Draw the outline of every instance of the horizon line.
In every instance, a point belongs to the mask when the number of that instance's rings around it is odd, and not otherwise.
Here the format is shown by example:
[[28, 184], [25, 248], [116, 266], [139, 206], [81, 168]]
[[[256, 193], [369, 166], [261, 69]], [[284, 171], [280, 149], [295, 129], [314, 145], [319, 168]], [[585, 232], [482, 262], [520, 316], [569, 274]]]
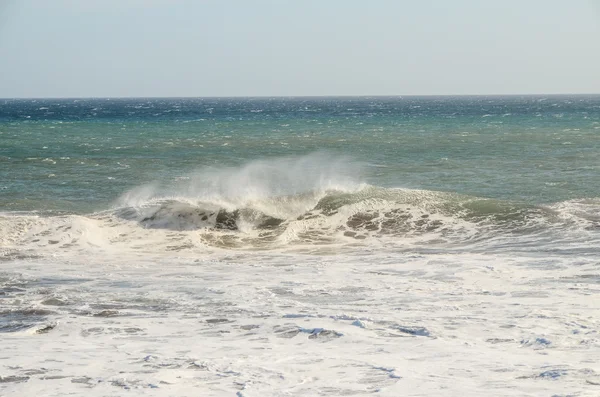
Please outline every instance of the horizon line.
[[401, 98], [405, 97], [410, 98], [422, 97], [420, 98], [435, 97], [525, 97], [548, 96], [600, 96], [600, 93], [554, 93], [502, 94], [401, 94], [379, 95], [262, 95], [200, 96], [115, 96], [67, 96], [29, 97], [25, 96], [9, 97], [0, 97], [0, 100], [44, 100], [67, 99], [87, 100], [92, 99], [242, 99], [299, 98]]

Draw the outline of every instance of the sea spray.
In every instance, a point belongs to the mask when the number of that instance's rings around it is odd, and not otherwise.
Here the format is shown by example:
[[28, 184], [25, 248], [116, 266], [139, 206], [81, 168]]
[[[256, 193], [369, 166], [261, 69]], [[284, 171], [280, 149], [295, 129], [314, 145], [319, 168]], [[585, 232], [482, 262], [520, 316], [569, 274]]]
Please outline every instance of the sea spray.
[[122, 195], [115, 203], [115, 207], [143, 207], [163, 200], [176, 200], [194, 205], [199, 203], [210, 204], [229, 211], [251, 206], [273, 217], [286, 218], [297, 216], [313, 208], [328, 191], [337, 191], [352, 192], [362, 188], [361, 177], [365, 166], [344, 156], [335, 156], [321, 151], [304, 156], [286, 157], [252, 161], [238, 167], [204, 167], [170, 182], [159, 181], [133, 188]]

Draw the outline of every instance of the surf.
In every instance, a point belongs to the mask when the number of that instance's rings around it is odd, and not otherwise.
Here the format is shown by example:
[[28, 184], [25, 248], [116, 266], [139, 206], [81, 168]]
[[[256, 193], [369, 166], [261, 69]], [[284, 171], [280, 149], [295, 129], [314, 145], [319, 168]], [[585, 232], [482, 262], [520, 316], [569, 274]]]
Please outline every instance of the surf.
[[1, 242], [8, 257], [16, 252], [36, 255], [42, 252], [59, 252], [99, 250], [144, 252], [189, 251], [201, 252], [208, 249], [293, 249], [299, 247], [322, 246], [352, 247], [373, 245], [405, 248], [440, 247], [447, 250], [461, 247], [474, 250], [515, 249], [521, 246], [553, 247], [553, 242], [563, 242], [567, 248], [585, 241], [590, 244], [598, 241], [600, 226], [600, 201], [593, 199], [572, 200], [544, 206], [442, 191], [374, 186], [365, 182], [363, 176], [368, 165], [345, 157], [337, 157], [321, 152], [309, 155], [252, 161], [235, 167], [204, 167], [168, 180], [132, 187], [117, 198], [109, 208], [89, 214], [52, 216], [36, 214], [8, 213], [0, 218]]
[[567, 249], [587, 244], [597, 244], [600, 236], [600, 206], [597, 200], [558, 203], [547, 207], [462, 195], [456, 193], [381, 187], [364, 185], [355, 190], [317, 190], [291, 195], [256, 198], [234, 206], [234, 200], [221, 197], [218, 201], [155, 198], [135, 205], [117, 207], [89, 215], [43, 216], [0, 216], [0, 228], [3, 236], [4, 256], [50, 254], [76, 252], [180, 252], [201, 253], [209, 249], [246, 250], [285, 250], [328, 245], [339, 249], [384, 246], [402, 249], [466, 249], [472, 251], [518, 250], [533, 246], [540, 251], [554, 249], [559, 245]]

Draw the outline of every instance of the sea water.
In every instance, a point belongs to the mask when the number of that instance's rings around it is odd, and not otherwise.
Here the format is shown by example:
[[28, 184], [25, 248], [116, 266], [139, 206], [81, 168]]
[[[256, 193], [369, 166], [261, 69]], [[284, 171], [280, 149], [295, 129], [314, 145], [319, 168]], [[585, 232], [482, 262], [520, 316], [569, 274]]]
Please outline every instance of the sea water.
[[405, 396], [598, 396], [600, 385], [600, 96], [516, 96], [508, 97], [199, 98], [195, 99], [0, 99], [0, 394], [8, 396], [39, 395], [266, 396], [368, 395]]

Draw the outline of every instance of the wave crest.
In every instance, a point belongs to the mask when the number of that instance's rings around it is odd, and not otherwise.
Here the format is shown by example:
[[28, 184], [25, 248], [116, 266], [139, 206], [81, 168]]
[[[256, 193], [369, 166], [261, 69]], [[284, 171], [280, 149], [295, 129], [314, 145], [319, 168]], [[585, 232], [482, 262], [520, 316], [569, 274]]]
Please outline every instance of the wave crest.
[[[0, 225], [6, 246], [38, 252], [39, 247], [69, 249], [122, 249], [143, 252], [195, 250], [213, 247], [232, 249], [277, 249], [335, 244], [391, 244], [403, 247], [465, 247], [475, 250], [526, 248], [530, 246], [554, 248], [558, 241], [571, 248], [586, 244], [597, 245], [600, 238], [600, 203], [596, 200], [564, 202], [547, 207], [537, 207], [518, 203], [424, 190], [392, 189], [369, 186], [353, 191], [331, 190], [253, 200], [240, 207], [225, 207], [215, 202], [168, 199], [155, 199], [138, 206], [123, 207], [86, 216], [34, 217], [17, 216], [0, 218]], [[294, 208], [308, 208], [300, 213], [279, 208], [294, 201]]]
[[36, 252], [42, 247], [67, 249], [112, 249], [116, 247], [142, 252], [194, 250], [209, 247], [253, 249], [265, 249], [334, 244], [378, 243], [395, 244], [405, 247], [466, 246], [472, 249], [483, 249], [532, 245], [550, 247], [557, 241], [569, 242], [566, 246], [581, 244], [598, 244], [600, 227], [600, 203], [598, 199], [574, 200], [549, 206], [532, 206], [521, 203], [475, 197], [446, 192], [376, 187], [361, 183], [362, 166], [343, 158], [335, 158], [322, 153], [301, 157], [259, 161], [235, 168], [206, 168], [176, 179], [172, 184], [150, 184], [133, 189], [123, 195], [111, 210], [85, 216], [35, 217], [0, 217], [0, 243], [8, 247]]
[[325, 153], [316, 153], [306, 156], [254, 161], [242, 166], [220, 168], [212, 167], [204, 168], [183, 176], [176, 177], [173, 182], [165, 184], [154, 183], [137, 187], [123, 194], [116, 202], [116, 207], [142, 207], [166, 200], [174, 200], [194, 205], [202, 203], [218, 207], [230, 211], [246, 207], [255, 207], [262, 212], [274, 217], [285, 218], [297, 216], [311, 208], [329, 191], [335, 190], [352, 192], [358, 190], [363, 186], [360, 182], [364, 166], [345, 157], [332, 156]]

